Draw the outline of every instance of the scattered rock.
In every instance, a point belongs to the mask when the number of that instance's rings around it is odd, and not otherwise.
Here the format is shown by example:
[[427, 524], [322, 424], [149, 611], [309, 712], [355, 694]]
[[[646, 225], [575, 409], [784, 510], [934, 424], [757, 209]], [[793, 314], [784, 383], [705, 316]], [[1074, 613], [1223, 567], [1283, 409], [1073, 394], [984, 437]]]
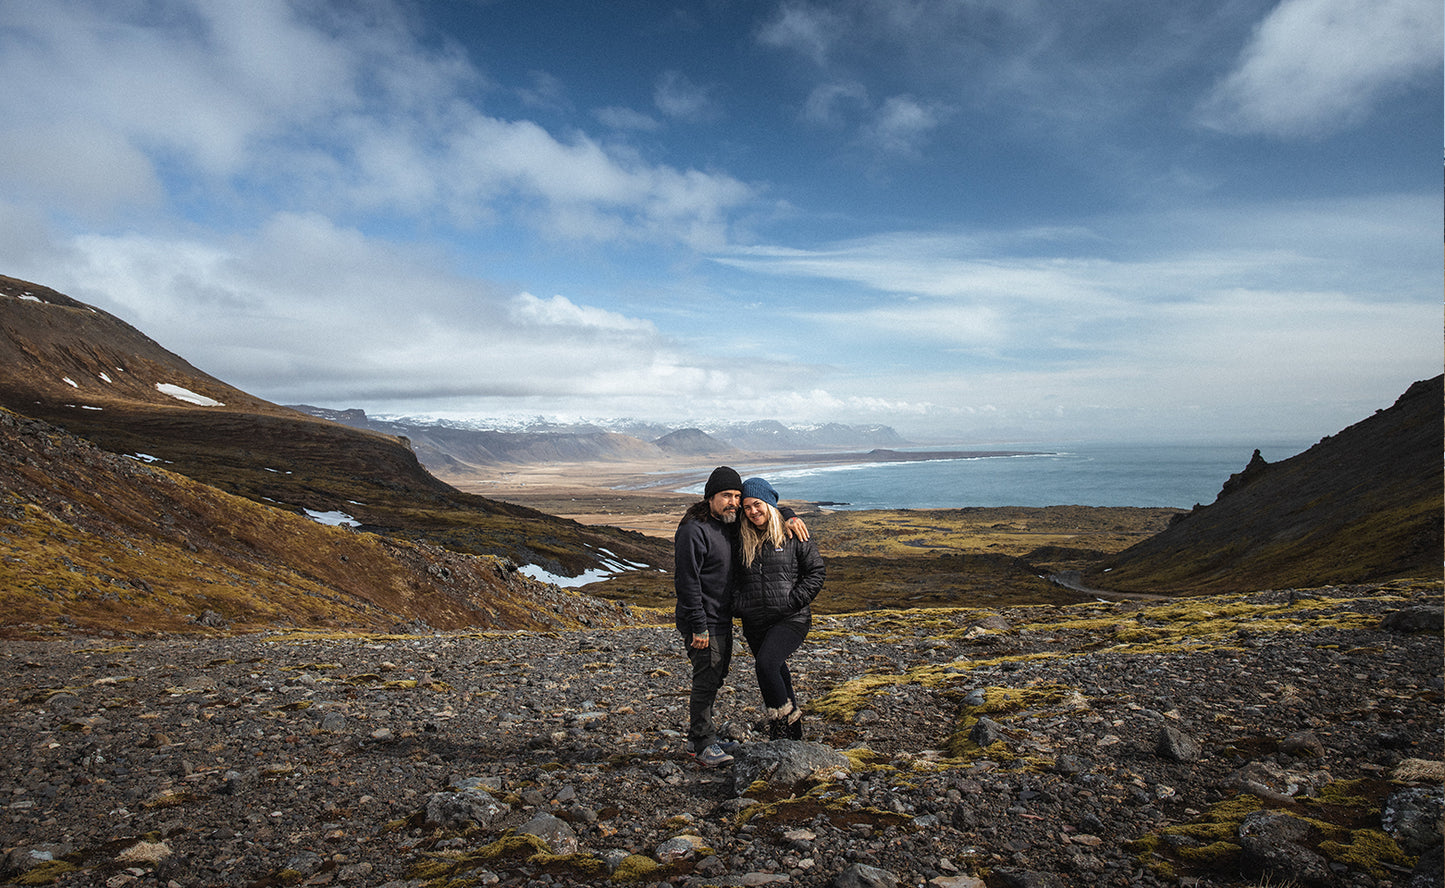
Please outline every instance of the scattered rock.
[[1387, 800], [1382, 813], [1382, 824], [1385, 831], [1396, 840], [1407, 853], [1417, 857], [1442, 842], [1442, 829], [1445, 823], [1445, 789], [1438, 785], [1429, 787], [1412, 787], [1392, 794]]
[[1304, 845], [1311, 831], [1310, 824], [1289, 814], [1272, 810], [1261, 810], [1248, 815], [1240, 826], [1239, 839], [1241, 847], [1252, 864], [1290, 880], [1311, 883], [1321, 883], [1332, 880], [1332, 873], [1327, 859]]
[[886, 870], [864, 864], [853, 864], [843, 871], [833, 882], [834, 888], [899, 888], [899, 880], [896, 875]]
[[1318, 736], [1309, 731], [1301, 731], [1289, 735], [1282, 740], [1279, 745], [1279, 751], [1297, 758], [1322, 758], [1324, 754], [1324, 746]]
[[812, 777], [832, 778], [851, 769], [851, 761], [836, 750], [821, 743], [806, 741], [779, 740], [763, 743], [741, 745], [735, 754], [734, 773], [735, 796], [743, 796], [755, 782], [761, 781], [770, 785], [788, 788]]
[[1172, 726], [1165, 726], [1160, 729], [1156, 738], [1155, 749], [1159, 756], [1175, 762], [1186, 763], [1198, 761], [1201, 754], [1200, 743]]
[[[1229, 628], [1223, 644], [1169, 646], [1180, 602], [1016, 608], [1000, 614], [1014, 628], [987, 660], [945, 660], [920, 638], [953, 641], [976, 617], [841, 615], [793, 656], [794, 679], [810, 712], [809, 743], [761, 743], [747, 727], [761, 716], [750, 673], [740, 659], [718, 707], [743, 741], [732, 769], [698, 769], [685, 754], [687, 668], [669, 626], [544, 633], [439, 633], [423, 636], [255, 636], [7, 641], [1, 648], [0, 817], [6, 839], [0, 882], [41, 867], [78, 869], [53, 884], [256, 886], [290, 884], [418, 888], [422, 882], [486, 885], [778, 885], [823, 888], [876, 871], [877, 884], [978, 888], [971, 871], [987, 871], [990, 885], [1162, 887], [1150, 861], [1201, 888], [1239, 883], [1241, 866], [1304, 883], [1324, 865], [1338, 888], [1406, 883], [1399, 868], [1382, 880], [1320, 850], [1321, 832], [1296, 836], [1297, 823], [1332, 816], [1341, 796], [1379, 798], [1352, 787], [1325, 793], [1330, 780], [1379, 788], [1387, 776], [1420, 789], [1346, 810], [1348, 829], [1375, 822], [1430, 873], [1441, 783], [1441, 635], [1380, 630], [1381, 617], [1401, 606], [1401, 590], [1362, 586], [1193, 600], [1188, 605], [1252, 630], [1246, 647]], [[1009, 749], [947, 751], [961, 723], [984, 707]], [[1186, 765], [1156, 751], [1162, 726], [1174, 726], [1207, 751]], [[1228, 864], [1211, 863], [1210, 842], [1167, 829], [1227, 830]], [[1250, 607], [1288, 611], [1289, 631], [1276, 632], [1246, 615]], [[154, 863], [116, 859], [142, 842], [171, 850]], [[1147, 640], [1135, 646], [1097, 627], [1127, 624]], [[1266, 800], [1247, 825], [1218, 818], [1256, 804]]]
[[1390, 613], [1381, 622], [1381, 627], [1390, 631], [1404, 633], [1421, 633], [1426, 632], [1441, 633], [1445, 628], [1445, 606], [1435, 605], [1412, 605]]
[[545, 842], [552, 853], [561, 855], [577, 853], [578, 848], [578, 836], [571, 826], [556, 816], [545, 813], [540, 813], [517, 828], [518, 835], [533, 835]]

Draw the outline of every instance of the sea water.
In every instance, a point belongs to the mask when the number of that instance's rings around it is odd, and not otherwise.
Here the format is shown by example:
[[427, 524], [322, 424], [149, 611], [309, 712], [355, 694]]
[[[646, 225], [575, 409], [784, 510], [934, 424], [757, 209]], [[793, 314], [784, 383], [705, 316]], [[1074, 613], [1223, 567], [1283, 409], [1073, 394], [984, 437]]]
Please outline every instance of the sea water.
[[[824, 467], [804, 465], [747, 466], [744, 460], [735, 465], [744, 478], [759, 474], [773, 483], [784, 500], [830, 503], [829, 509], [902, 509], [1065, 505], [1167, 507], [1187, 508], [1212, 502], [1230, 475], [1244, 470], [1257, 446], [1266, 461], [1276, 462], [1302, 452], [1315, 442], [1284, 441], [1265, 444], [1184, 444], [1022, 443], [990, 447], [959, 445], [929, 449], [956, 451], [1030, 451], [1030, 455], [857, 464]], [[685, 490], [701, 494], [701, 484]]]

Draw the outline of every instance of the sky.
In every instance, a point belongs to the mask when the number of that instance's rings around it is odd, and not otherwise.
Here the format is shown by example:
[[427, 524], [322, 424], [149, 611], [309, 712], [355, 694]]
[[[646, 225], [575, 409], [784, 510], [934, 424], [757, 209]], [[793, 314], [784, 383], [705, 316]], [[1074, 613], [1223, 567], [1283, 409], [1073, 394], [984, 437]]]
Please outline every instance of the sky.
[[1104, 0], [1088, 4], [1008, 0], [432, 0], [5, 0], [0, 9], [0, 273], [40, 283], [113, 313], [205, 371], [264, 399], [380, 414], [458, 418], [636, 419], [679, 425], [740, 420], [888, 425], [918, 442], [1318, 439], [1390, 405], [1411, 383], [1442, 372], [1442, 6], [1439, 0]]

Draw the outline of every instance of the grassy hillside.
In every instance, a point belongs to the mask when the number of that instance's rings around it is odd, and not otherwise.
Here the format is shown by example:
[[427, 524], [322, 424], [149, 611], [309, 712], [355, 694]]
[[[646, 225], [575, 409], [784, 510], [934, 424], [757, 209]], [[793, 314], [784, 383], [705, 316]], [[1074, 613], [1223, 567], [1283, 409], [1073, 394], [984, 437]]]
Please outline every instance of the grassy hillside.
[[47, 424], [0, 409], [0, 634], [41, 636], [59, 632], [136, 633], [291, 627], [374, 631], [477, 628], [549, 628], [613, 621], [626, 616], [616, 607], [532, 581], [503, 559], [460, 555], [441, 548], [320, 524], [289, 511], [225, 493], [188, 477], [104, 451]]

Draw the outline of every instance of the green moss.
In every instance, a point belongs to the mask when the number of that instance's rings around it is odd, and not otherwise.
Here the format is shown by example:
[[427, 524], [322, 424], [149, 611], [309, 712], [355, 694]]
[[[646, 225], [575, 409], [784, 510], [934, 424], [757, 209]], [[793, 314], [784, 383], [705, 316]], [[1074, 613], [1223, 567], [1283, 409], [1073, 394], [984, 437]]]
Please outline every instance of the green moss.
[[1175, 849], [1175, 853], [1184, 860], [1194, 864], [1208, 866], [1212, 868], [1226, 865], [1236, 859], [1242, 852], [1241, 846], [1232, 842], [1220, 840], [1202, 846], [1188, 847], [1182, 847]]
[[1330, 859], [1363, 870], [1376, 879], [1386, 878], [1388, 871], [1380, 864], [1387, 863], [1397, 867], [1413, 867], [1416, 862], [1415, 858], [1405, 854], [1396, 841], [1381, 831], [1372, 829], [1350, 830], [1347, 841], [1327, 840], [1320, 843], [1319, 851]]
[[590, 854], [575, 853], [562, 855], [546, 854], [537, 854], [528, 859], [528, 862], [544, 868], [547, 872], [570, 872], [594, 878], [607, 875], [605, 862]]
[[962, 761], [973, 761], [984, 759], [1000, 762], [1013, 761], [1019, 758], [1002, 740], [981, 748], [969, 738], [981, 716], [997, 716], [1001, 721], [1005, 717], [1022, 711], [1062, 705], [1072, 709], [1081, 709], [1087, 706], [1087, 697], [1070, 687], [1058, 684], [1041, 684], [1023, 688], [990, 687], [983, 689], [985, 699], [978, 705], [965, 707], [946, 745], [951, 756]]
[[52, 884], [62, 876], [76, 871], [80, 868], [68, 861], [62, 860], [54, 860], [38, 865], [14, 879], [14, 885], [45, 885]]
[[504, 858], [529, 858], [538, 854], [550, 854], [550, 847], [539, 837], [529, 834], [506, 836], [475, 852], [477, 857], [484, 860]]
[[623, 883], [638, 883], [652, 878], [663, 868], [658, 862], [646, 856], [633, 854], [623, 859], [611, 875], [612, 881]]

